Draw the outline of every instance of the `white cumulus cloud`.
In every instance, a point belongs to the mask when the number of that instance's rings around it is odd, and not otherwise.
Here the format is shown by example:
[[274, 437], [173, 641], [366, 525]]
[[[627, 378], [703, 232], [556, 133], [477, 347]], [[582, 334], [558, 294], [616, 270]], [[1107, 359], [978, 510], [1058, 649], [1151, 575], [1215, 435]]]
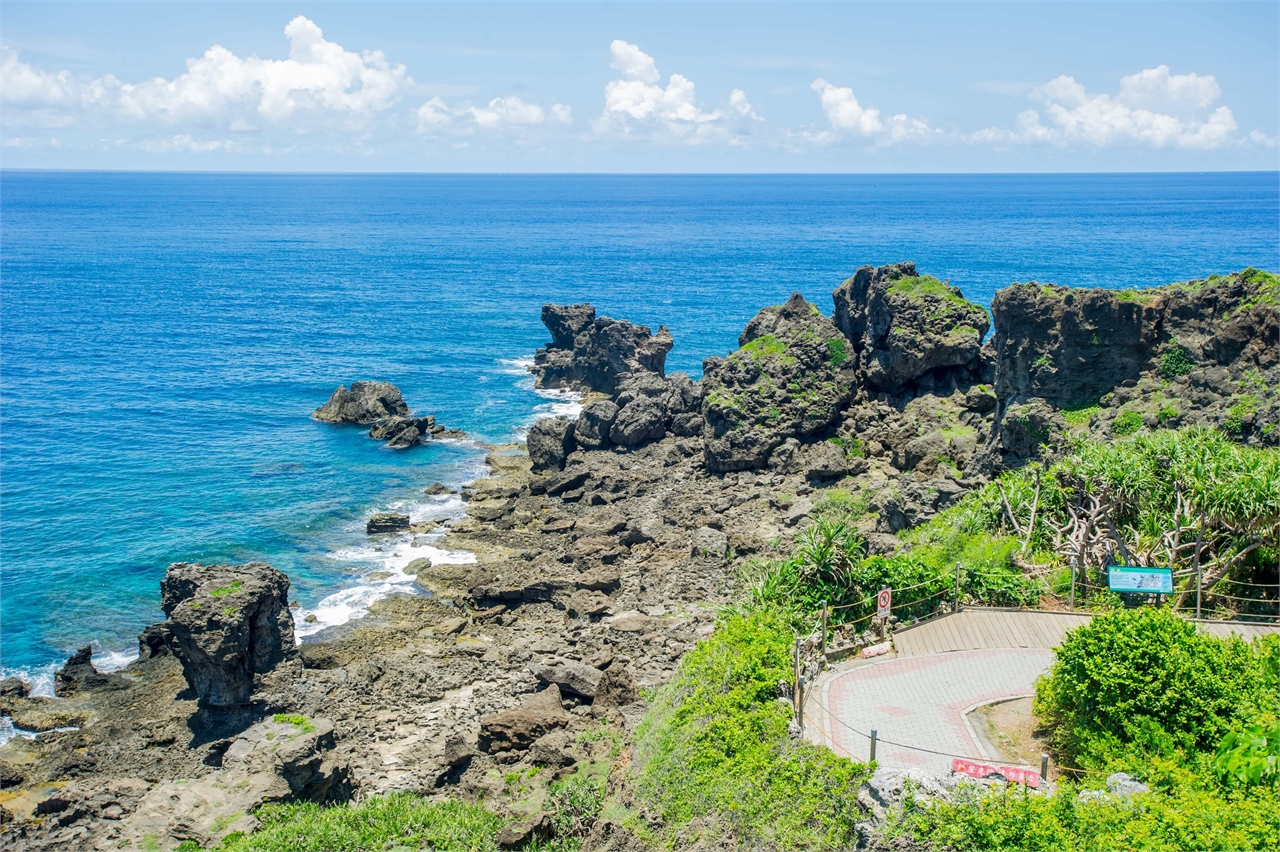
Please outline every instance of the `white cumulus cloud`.
[[943, 135], [924, 121], [904, 114], [896, 114], [888, 118], [883, 118], [879, 109], [862, 105], [851, 87], [839, 87], [822, 78], [816, 78], [810, 87], [817, 95], [831, 130], [798, 135], [811, 141], [828, 142], [838, 139], [860, 139], [880, 145], [912, 141], [923, 141]]
[[1071, 76], [1063, 75], [1032, 89], [1029, 97], [1041, 103], [1041, 110], [1031, 109], [1019, 113], [1015, 129], [988, 128], [971, 135], [972, 141], [1003, 143], [1081, 144], [1099, 148], [1117, 146], [1161, 148], [1212, 149], [1242, 141], [1237, 134], [1238, 124], [1227, 106], [1212, 107], [1221, 96], [1221, 89], [1213, 75], [1172, 74], [1166, 64], [1121, 78], [1117, 94], [1091, 93]]
[[679, 73], [671, 73], [664, 87], [654, 58], [635, 45], [616, 38], [610, 45], [611, 67], [621, 72], [621, 78], [609, 81], [605, 88], [605, 107], [596, 127], [600, 131], [617, 131], [630, 136], [645, 136], [660, 141], [697, 142], [714, 139], [733, 142], [740, 139], [747, 123], [763, 120], [755, 111], [743, 90], [734, 88], [729, 95], [727, 109], [706, 110], [699, 104], [694, 83]]
[[172, 126], [182, 124], [222, 127], [243, 132], [263, 125], [306, 129], [324, 125], [357, 130], [368, 125], [373, 117], [391, 109], [414, 83], [403, 65], [390, 63], [380, 50], [354, 52], [324, 38], [321, 29], [307, 17], [297, 16], [283, 30], [289, 42], [289, 59], [276, 60], [239, 56], [216, 44], [199, 57], [187, 60], [187, 71], [171, 79], [160, 77], [134, 84], [122, 82], [110, 74], [94, 79], [77, 79], [67, 72], [52, 74], [33, 68], [12, 52], [6, 52], [0, 65], [7, 119], [28, 117], [41, 124], [128, 121]]

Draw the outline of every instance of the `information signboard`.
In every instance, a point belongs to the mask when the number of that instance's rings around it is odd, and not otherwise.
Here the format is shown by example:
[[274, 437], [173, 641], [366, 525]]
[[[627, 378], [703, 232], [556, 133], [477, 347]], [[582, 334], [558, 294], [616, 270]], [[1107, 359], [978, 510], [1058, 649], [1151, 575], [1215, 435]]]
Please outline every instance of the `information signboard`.
[[1115, 592], [1159, 594], [1173, 594], [1173, 577], [1171, 568], [1108, 565], [1108, 588]]

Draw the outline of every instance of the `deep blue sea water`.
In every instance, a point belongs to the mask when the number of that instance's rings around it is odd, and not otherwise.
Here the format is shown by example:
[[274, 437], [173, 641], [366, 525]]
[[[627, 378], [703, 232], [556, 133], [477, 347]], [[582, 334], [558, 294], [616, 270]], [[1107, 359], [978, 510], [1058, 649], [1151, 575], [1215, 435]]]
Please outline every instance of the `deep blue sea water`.
[[158, 582], [170, 560], [264, 560], [288, 572], [304, 611], [335, 622], [391, 587], [366, 575], [412, 555], [374, 552], [364, 541], [363, 520], [373, 510], [408, 506], [418, 518], [447, 516], [458, 503], [425, 498], [420, 489], [438, 479], [454, 487], [478, 475], [482, 451], [464, 442], [391, 452], [355, 430], [321, 425], [307, 417], [338, 384], [371, 377], [398, 383], [411, 406], [489, 442], [507, 440], [554, 401], [536, 394], [517, 363], [548, 338], [538, 316], [543, 302], [592, 301], [603, 314], [670, 328], [676, 343], [667, 366], [699, 375], [702, 358], [727, 352], [754, 311], [797, 290], [829, 312], [832, 289], [860, 265], [909, 259], [981, 302], [1015, 279], [1118, 288], [1156, 285], [1252, 265], [1280, 270], [1280, 195], [1277, 174], [993, 176], [382, 176], [8, 172], [0, 180], [0, 664], [31, 674], [90, 640], [104, 653], [133, 651], [139, 629], [158, 618]]

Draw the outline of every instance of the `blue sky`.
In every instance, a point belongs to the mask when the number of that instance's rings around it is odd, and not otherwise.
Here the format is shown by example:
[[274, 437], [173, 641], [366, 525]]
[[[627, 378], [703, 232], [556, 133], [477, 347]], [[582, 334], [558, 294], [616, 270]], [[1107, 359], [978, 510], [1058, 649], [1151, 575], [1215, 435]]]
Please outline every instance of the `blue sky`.
[[586, 4], [282, 3], [3, 3], [3, 166], [13, 168], [95, 168], [382, 171], [827, 172], [1091, 171], [1277, 169], [1280, 128], [1280, 3], [1225, 4], [1111, 3]]

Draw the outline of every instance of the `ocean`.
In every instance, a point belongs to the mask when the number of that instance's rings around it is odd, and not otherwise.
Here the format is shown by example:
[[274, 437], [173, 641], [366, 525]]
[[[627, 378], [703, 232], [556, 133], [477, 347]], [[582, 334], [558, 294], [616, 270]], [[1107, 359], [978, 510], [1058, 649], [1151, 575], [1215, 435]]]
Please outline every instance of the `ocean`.
[[[483, 473], [483, 443], [517, 440], [537, 415], [574, 409], [574, 397], [536, 392], [524, 366], [548, 337], [539, 319], [542, 303], [591, 301], [602, 314], [670, 329], [675, 341], [667, 369], [699, 376], [702, 358], [727, 353], [754, 312], [799, 291], [829, 313], [832, 290], [860, 265], [910, 260], [982, 303], [1013, 280], [1121, 288], [1150, 286], [1253, 266], [1280, 270], [1280, 194], [1277, 173], [1002, 176], [513, 176], [4, 172], [0, 174], [0, 666], [49, 690], [54, 667], [76, 646], [93, 643], [99, 665], [120, 666], [134, 656], [138, 631], [160, 618], [158, 583], [170, 561], [268, 561], [291, 576], [300, 632], [309, 633], [361, 614], [376, 597], [414, 587], [398, 569], [417, 556], [466, 561], [431, 542], [374, 549], [362, 531], [369, 513], [396, 508], [424, 521], [454, 517], [463, 506], [456, 496], [427, 497], [422, 490], [436, 480], [455, 488]], [[393, 452], [361, 432], [308, 419], [338, 384], [359, 379], [394, 381], [410, 406], [474, 438]]]

